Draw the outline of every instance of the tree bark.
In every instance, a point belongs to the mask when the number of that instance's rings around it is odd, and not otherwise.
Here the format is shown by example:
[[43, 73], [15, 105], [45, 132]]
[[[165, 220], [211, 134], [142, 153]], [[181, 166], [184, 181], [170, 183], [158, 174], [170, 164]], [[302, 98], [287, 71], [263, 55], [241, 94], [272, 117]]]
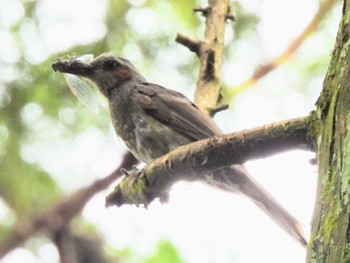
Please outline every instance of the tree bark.
[[350, 43], [350, 8], [349, 1], [345, 0], [337, 37], [336, 44], [325, 80], [323, 90], [317, 103], [317, 108], [314, 114], [314, 141], [317, 152], [317, 157], [319, 172], [318, 189], [317, 200], [310, 241], [308, 247], [306, 262], [324, 262], [335, 263], [350, 262], [350, 232], [349, 223], [350, 209], [349, 205], [350, 191], [350, 87], [350, 55], [349, 51]]
[[223, 53], [224, 43], [225, 23], [230, 11], [229, 2], [228, 0], [209, 0], [209, 7], [202, 11], [207, 18], [206, 21], [205, 40], [201, 43], [199, 51], [200, 66], [197, 87], [194, 95], [195, 99], [194, 102], [200, 109], [212, 115], [212, 110], [216, 108], [218, 103], [220, 100], [220, 94], [221, 72]]

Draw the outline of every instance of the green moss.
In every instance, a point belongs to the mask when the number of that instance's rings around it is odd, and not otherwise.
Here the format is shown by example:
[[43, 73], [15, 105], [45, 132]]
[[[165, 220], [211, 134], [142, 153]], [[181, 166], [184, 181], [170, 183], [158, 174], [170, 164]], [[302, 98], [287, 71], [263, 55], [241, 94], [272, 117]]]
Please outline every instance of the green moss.
[[[349, 165], [344, 165], [342, 166], [341, 175], [341, 187], [342, 201], [342, 205], [346, 208], [348, 213], [350, 210], [349, 206], [350, 186], [350, 170], [348, 166]], [[343, 150], [342, 163], [344, 164], [349, 164], [350, 162], [350, 121], [347, 121], [346, 134], [344, 137], [343, 146]], [[347, 117], [347, 120], [350, 120], [350, 111]]]

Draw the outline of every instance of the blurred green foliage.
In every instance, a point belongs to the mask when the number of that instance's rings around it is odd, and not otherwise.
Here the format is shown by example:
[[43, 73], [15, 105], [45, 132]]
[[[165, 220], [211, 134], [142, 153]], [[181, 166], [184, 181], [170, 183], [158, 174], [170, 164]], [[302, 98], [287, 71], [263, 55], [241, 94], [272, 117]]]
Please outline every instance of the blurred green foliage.
[[148, 255], [140, 255], [136, 253], [132, 249], [128, 248], [122, 250], [116, 251], [112, 251], [108, 254], [114, 255], [112, 257], [118, 258], [120, 262], [125, 263], [157, 263], [161, 262], [174, 263], [180, 263], [185, 262], [181, 257], [181, 256], [177, 250], [169, 241], [161, 239], [158, 242], [152, 252]]
[[145, 263], [155, 263], [164, 262], [179, 263], [183, 262], [177, 250], [176, 249], [169, 241], [165, 240], [160, 240], [157, 247], [155, 252], [152, 256], [145, 260]]

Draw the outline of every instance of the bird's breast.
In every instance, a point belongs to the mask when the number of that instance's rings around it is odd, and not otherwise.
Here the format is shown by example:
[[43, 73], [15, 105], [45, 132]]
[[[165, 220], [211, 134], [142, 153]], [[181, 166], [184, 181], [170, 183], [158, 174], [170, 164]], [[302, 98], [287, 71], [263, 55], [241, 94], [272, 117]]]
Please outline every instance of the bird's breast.
[[180, 146], [192, 142], [188, 138], [180, 134], [173, 130], [165, 124], [144, 112], [140, 107], [131, 103], [127, 103], [126, 101], [119, 101], [119, 103], [110, 103], [110, 107], [112, 123], [118, 136], [122, 139], [128, 148], [140, 161], [148, 163], [157, 158]]
[[150, 116], [144, 113], [139, 114], [135, 114], [133, 117], [135, 127], [133, 131], [135, 138], [133, 145], [131, 145], [132, 150], [141, 160], [145, 162], [149, 162], [165, 154], [182, 145], [190, 143], [189, 139], [173, 130], [169, 127]]

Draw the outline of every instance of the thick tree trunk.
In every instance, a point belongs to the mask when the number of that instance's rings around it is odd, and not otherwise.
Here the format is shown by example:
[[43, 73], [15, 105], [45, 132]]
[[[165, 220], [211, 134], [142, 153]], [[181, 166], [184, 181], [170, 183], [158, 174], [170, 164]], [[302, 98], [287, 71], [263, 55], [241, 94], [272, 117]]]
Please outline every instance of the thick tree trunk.
[[350, 209], [349, 205], [350, 195], [350, 54], [349, 50], [350, 46], [350, 0], [345, 0], [335, 48], [332, 54], [332, 59], [324, 83], [324, 87], [320, 97], [317, 103], [317, 108], [314, 114], [315, 147], [317, 150], [317, 158], [319, 170], [318, 193], [317, 202], [315, 210], [315, 214], [306, 262], [318, 262], [341, 263], [350, 262], [350, 236], [349, 219]]

